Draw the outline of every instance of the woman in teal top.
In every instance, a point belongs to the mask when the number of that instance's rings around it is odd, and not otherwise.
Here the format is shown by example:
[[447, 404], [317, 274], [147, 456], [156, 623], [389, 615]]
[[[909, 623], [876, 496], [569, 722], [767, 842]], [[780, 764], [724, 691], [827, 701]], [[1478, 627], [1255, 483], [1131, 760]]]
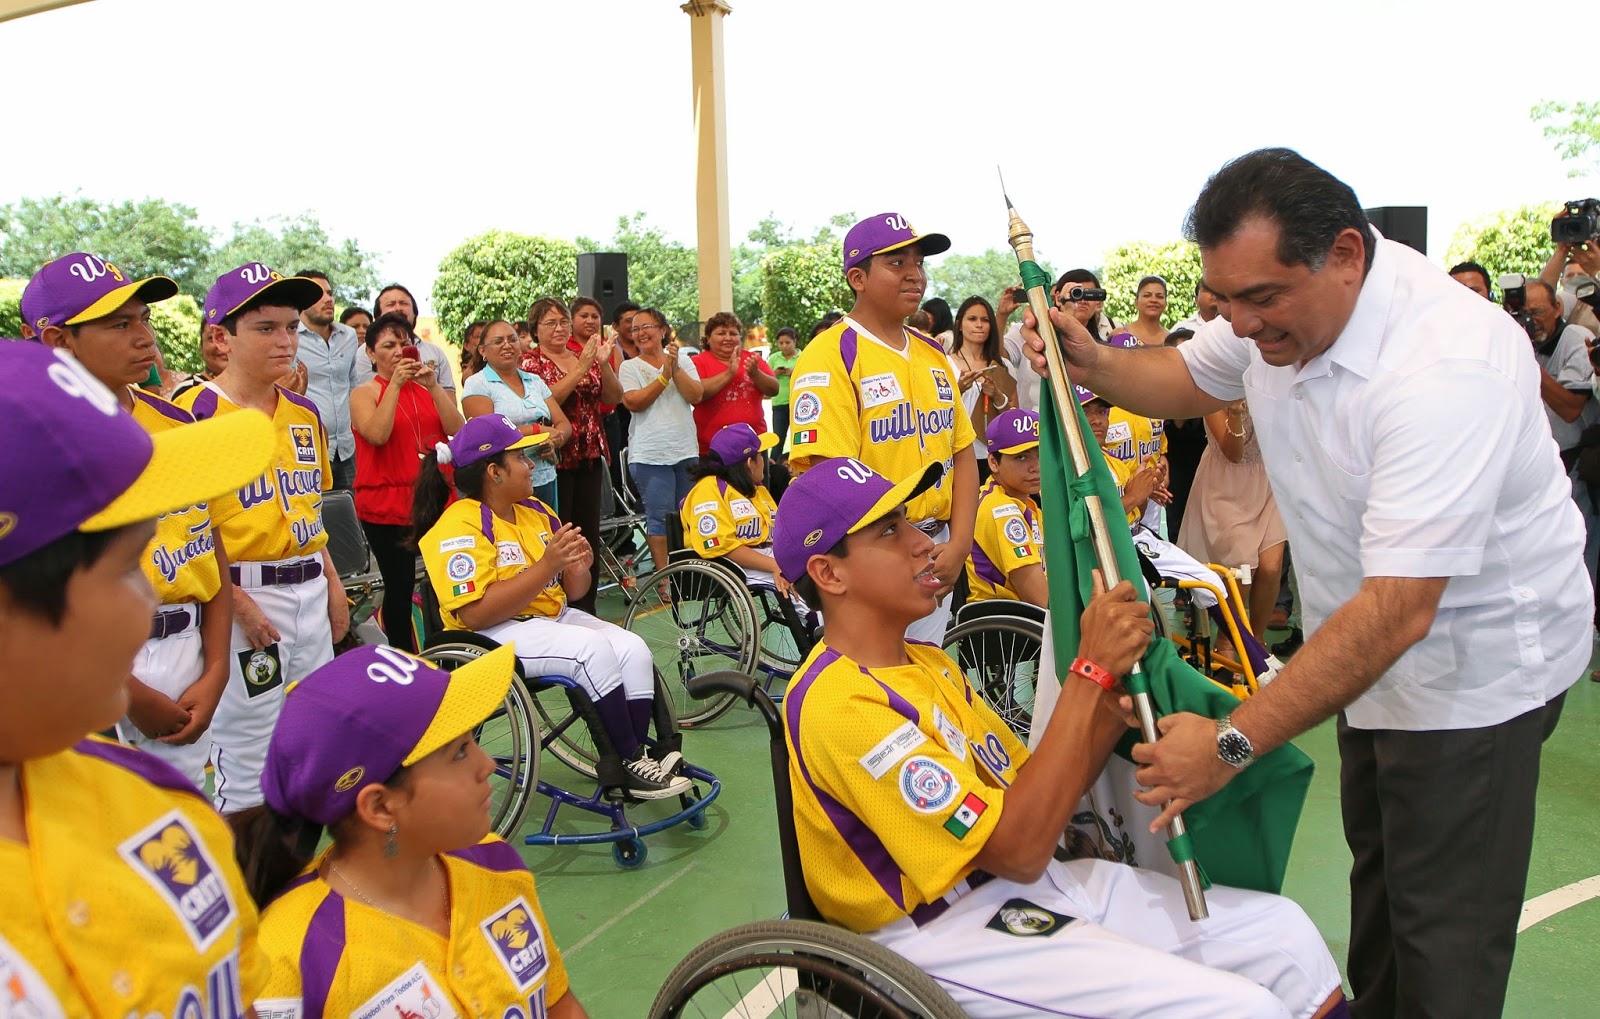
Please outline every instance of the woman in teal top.
[[469, 419], [491, 413], [505, 415], [525, 436], [550, 431], [551, 440], [537, 447], [543, 457], [533, 464], [534, 496], [556, 509], [557, 489], [554, 462], [558, 450], [570, 440], [572, 432], [570, 424], [543, 379], [519, 368], [521, 353], [515, 328], [505, 319], [490, 321], [483, 331], [478, 352], [486, 367], [468, 378], [462, 388], [464, 416]]

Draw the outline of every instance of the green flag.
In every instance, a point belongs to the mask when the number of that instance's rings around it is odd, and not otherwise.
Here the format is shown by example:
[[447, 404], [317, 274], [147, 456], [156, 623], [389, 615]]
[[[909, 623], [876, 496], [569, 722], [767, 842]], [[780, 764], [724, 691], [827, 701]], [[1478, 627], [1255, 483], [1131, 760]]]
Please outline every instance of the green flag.
[[[1076, 415], [1080, 431], [1089, 444], [1090, 471], [1077, 479], [1050, 384], [1041, 388], [1040, 461], [1052, 646], [1056, 663], [1071, 663], [1080, 641], [1080, 617], [1092, 590], [1096, 561], [1085, 496], [1098, 494], [1105, 513], [1119, 573], [1149, 599], [1112, 475], [1076, 401], [1066, 412]], [[1280, 892], [1295, 831], [1314, 767], [1310, 757], [1288, 744], [1262, 757], [1213, 796], [1191, 807], [1184, 813], [1196, 858], [1210, 882], [1275, 893]], [[1182, 660], [1170, 640], [1156, 639], [1142, 663], [1157, 717], [1186, 711], [1214, 718], [1227, 714], [1240, 703], [1236, 697]], [[1126, 760], [1140, 736], [1132, 729], [1115, 751]]]

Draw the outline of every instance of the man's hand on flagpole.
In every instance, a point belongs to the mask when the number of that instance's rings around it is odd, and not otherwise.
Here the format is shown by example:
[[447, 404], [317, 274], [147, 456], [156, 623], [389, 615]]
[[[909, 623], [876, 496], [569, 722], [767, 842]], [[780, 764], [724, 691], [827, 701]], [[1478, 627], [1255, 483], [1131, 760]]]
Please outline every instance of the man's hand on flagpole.
[[[1089, 377], [1103, 348], [1070, 311], [1053, 308], [1048, 313], [1062, 344], [1062, 349], [1072, 380], [1080, 382]], [[1025, 352], [1035, 371], [1043, 378], [1049, 375], [1044, 343], [1037, 330], [1038, 321], [1030, 307], [1024, 310], [1021, 330]]]
[[1149, 827], [1154, 834], [1194, 803], [1206, 799], [1225, 786], [1238, 771], [1221, 760], [1217, 751], [1217, 724], [1215, 720], [1191, 713], [1181, 712], [1162, 717], [1156, 722], [1161, 734], [1157, 743], [1135, 743], [1131, 753], [1135, 762], [1141, 765], [1135, 772], [1135, 780], [1144, 789], [1133, 794], [1140, 803], [1165, 808]]

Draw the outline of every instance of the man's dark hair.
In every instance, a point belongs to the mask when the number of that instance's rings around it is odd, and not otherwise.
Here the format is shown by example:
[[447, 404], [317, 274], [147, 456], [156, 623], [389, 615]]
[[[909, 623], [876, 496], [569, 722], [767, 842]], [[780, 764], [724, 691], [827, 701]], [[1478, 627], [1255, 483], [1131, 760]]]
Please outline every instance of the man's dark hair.
[[641, 310], [641, 305], [635, 302], [629, 301], [625, 301], [617, 305], [612, 314], [611, 323], [614, 327], [620, 325], [623, 317], [630, 312], [637, 312]]
[[79, 570], [92, 568], [120, 533], [121, 527], [109, 530], [93, 532], [73, 531], [0, 568], [0, 588], [4, 586], [15, 609], [36, 614], [58, 628], [65, 617], [67, 587], [72, 575]]
[[1493, 284], [1489, 273], [1482, 265], [1474, 261], [1462, 261], [1448, 270], [1449, 275], [1454, 276], [1465, 273], [1477, 273], [1482, 279], [1486, 290], [1493, 295]]
[[[793, 582], [794, 591], [813, 612], [822, 612], [823, 606], [820, 591], [808, 572]], [[823, 554], [843, 558], [847, 557], [848, 535], [828, 549]]]
[[1544, 290], [1549, 297], [1552, 306], [1559, 308], [1557, 293], [1556, 288], [1544, 280], [1539, 278], [1529, 278], [1525, 284], [1525, 288], [1539, 288]]
[[294, 308], [280, 296], [273, 296], [269, 291], [265, 291], [245, 303], [232, 313], [219, 321], [229, 335], [237, 335], [236, 330], [238, 320], [248, 313], [266, 307], [284, 307], [295, 311], [297, 317], [302, 310]]
[[1249, 217], [1260, 216], [1279, 226], [1278, 260], [1286, 265], [1305, 265], [1312, 273], [1321, 270], [1339, 232], [1355, 228], [1363, 238], [1366, 271], [1372, 267], [1376, 247], [1368, 218], [1352, 189], [1320, 167], [1288, 148], [1264, 148], [1234, 159], [1209, 178], [1183, 224], [1185, 237], [1205, 249], [1213, 249], [1229, 240]]
[[381, 289], [375, 297], [372, 312], [373, 317], [377, 318], [379, 314], [378, 308], [384, 295], [392, 291], [399, 291], [405, 294], [411, 302], [414, 316], [420, 313], [420, 307], [413, 294], [405, 286], [397, 284], [391, 284]]
[[315, 269], [303, 269], [297, 273], [297, 276], [306, 278], [319, 279], [328, 284], [329, 291], [333, 290], [331, 281], [325, 272]]

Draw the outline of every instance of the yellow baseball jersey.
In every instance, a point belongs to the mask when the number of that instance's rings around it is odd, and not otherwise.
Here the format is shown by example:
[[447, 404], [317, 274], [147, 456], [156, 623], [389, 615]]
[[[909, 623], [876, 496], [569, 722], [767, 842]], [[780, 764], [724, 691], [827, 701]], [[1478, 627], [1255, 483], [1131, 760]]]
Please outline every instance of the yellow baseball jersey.
[[956, 665], [939, 647], [907, 641], [908, 665], [868, 670], [824, 643], [815, 648], [790, 684], [783, 705], [797, 836], [808, 892], [829, 922], [860, 932], [871, 931], [909, 915], [922, 922], [944, 911], [943, 896], [974, 872], [972, 861], [998, 824], [1006, 791], [1029, 755], [1023, 745], [966, 682]]
[[320, 858], [262, 913], [261, 944], [272, 965], [267, 988], [252, 1002], [260, 1019], [448, 1019], [482, 1016], [544, 1019], [548, 1008], [568, 993], [568, 978], [536, 895], [533, 877], [516, 851], [492, 834], [478, 845], [441, 855], [450, 882], [451, 920], [450, 938], [338, 894], [317, 875]]
[[[1119, 494], [1123, 492], [1127, 484], [1140, 468], [1136, 461], [1124, 460], [1112, 455], [1106, 445], [1101, 448], [1118, 490]], [[1143, 507], [1137, 507], [1126, 512], [1125, 517], [1130, 526], [1138, 522], [1143, 515]]]
[[794, 370], [790, 404], [791, 458], [801, 469], [823, 458], [852, 456], [887, 478], [898, 480], [921, 470], [929, 461], [943, 462], [946, 472], [935, 487], [910, 501], [906, 510], [911, 521], [949, 520], [951, 514], [954, 454], [972, 445], [975, 433], [953, 382], [954, 374], [947, 355], [933, 338], [906, 328], [906, 351], [893, 350], [846, 318], [811, 341], [800, 354]]
[[257, 914], [236, 864], [231, 833], [210, 802], [169, 765], [140, 751], [91, 737], [67, 750], [20, 765], [28, 844], [0, 839], [0, 879], [11, 889], [0, 912], [0, 1016], [96, 1016], [241, 1017], [267, 980], [267, 962], [257, 945]]
[[1166, 454], [1168, 445], [1165, 433], [1165, 421], [1133, 414], [1121, 408], [1112, 407], [1110, 415], [1106, 441], [1103, 446], [1108, 459], [1116, 459], [1141, 467]]
[[[216, 558], [213, 525], [207, 504], [201, 503], [160, 516], [157, 521], [155, 536], [146, 551], [142, 569], [162, 604], [210, 601], [219, 591], [221, 580]], [[134, 402], [132, 416], [151, 435], [194, 422], [194, 416], [173, 403], [130, 386]]]
[[776, 504], [765, 486], [757, 485], [752, 496], [746, 497], [723, 479], [708, 475], [696, 482], [680, 507], [685, 544], [705, 558], [718, 558], [740, 547], [769, 548]]
[[1034, 499], [1009, 495], [994, 477], [980, 489], [972, 550], [966, 564], [971, 600], [1002, 599], [1021, 600], [1009, 583], [1010, 573], [1022, 567], [1036, 564], [1043, 567], [1043, 534], [1040, 510]]
[[[210, 502], [211, 515], [231, 562], [275, 562], [319, 552], [327, 543], [322, 517], [322, 493], [332, 489], [327, 436], [314, 402], [278, 386], [278, 402], [272, 418], [276, 442], [273, 458], [265, 472], [236, 492], [217, 497]], [[181, 395], [178, 402], [199, 420], [237, 411], [238, 407], [211, 385], [202, 385]]]
[[[515, 507], [516, 523], [497, 518], [483, 502], [463, 498], [450, 505], [418, 543], [429, 579], [439, 601], [443, 623], [447, 629], [467, 629], [455, 612], [481, 598], [492, 583], [513, 578], [538, 561], [561, 523], [554, 511], [534, 498]], [[560, 571], [520, 614], [552, 617], [559, 615], [567, 603]]]

